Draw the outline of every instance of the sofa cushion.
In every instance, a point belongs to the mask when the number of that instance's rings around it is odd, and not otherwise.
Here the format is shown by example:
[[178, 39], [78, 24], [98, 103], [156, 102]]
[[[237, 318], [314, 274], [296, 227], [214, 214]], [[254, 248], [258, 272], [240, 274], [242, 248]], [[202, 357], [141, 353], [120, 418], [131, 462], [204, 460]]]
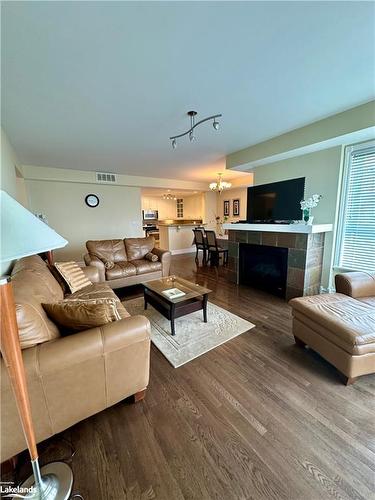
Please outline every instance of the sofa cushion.
[[12, 270], [12, 276], [23, 270], [34, 271], [45, 271], [47, 264], [39, 255], [34, 255], [22, 258], [16, 261]]
[[375, 309], [375, 296], [370, 296], [372, 297], [363, 297], [356, 299], [359, 300], [361, 302], [365, 303], [371, 306]]
[[72, 294], [66, 295], [65, 298], [67, 300], [81, 299], [83, 300], [101, 298], [112, 298], [119, 301], [118, 297], [116, 295], [110, 287], [105, 283], [94, 283], [89, 286]]
[[32, 347], [36, 345], [59, 337], [60, 335], [58, 328], [48, 317], [41, 304], [43, 302], [49, 302], [63, 300], [63, 291], [48, 269], [46, 264], [38, 255], [21, 259], [15, 263], [12, 273], [12, 285], [16, 309], [16, 313], [21, 349]]
[[110, 269], [106, 269], [106, 279], [109, 280], [132, 276], [136, 275], [136, 269], [134, 265], [132, 263], [128, 262], [118, 262], [116, 263], [115, 263], [114, 267]]
[[120, 239], [116, 239], [112, 240], [91, 240], [86, 242], [86, 246], [89, 253], [94, 256], [99, 254], [103, 260], [104, 259], [109, 262], [115, 262], [113, 263], [123, 262], [128, 260], [127, 255], [125, 249], [124, 241]]
[[85, 275], [82, 270], [76, 262], [71, 261], [69, 262], [55, 262], [55, 267], [61, 275], [67, 284], [72, 294], [73, 293], [92, 284], [90, 280]]
[[304, 316], [311, 322], [316, 323], [319, 333], [327, 339], [351, 353], [363, 346], [375, 343], [375, 309], [368, 304], [342, 294], [323, 294], [314, 296], [294, 298], [290, 302], [293, 310], [298, 312], [299, 319]]
[[154, 262], [144, 259], [139, 259], [141, 260], [133, 260], [132, 263], [135, 266], [137, 275], [138, 274], [144, 274], [153, 272], [160, 271], [162, 270], [162, 266], [161, 262], [158, 261]]
[[120, 300], [111, 288], [105, 283], [95, 283], [73, 294], [66, 295], [65, 300], [80, 300], [103, 299], [111, 299], [115, 301], [117, 310], [122, 320], [130, 316], [123, 305]]
[[146, 238], [125, 238], [124, 241], [127, 255], [129, 261], [143, 259], [147, 253], [151, 252], [155, 245], [154, 237], [150, 236]]
[[24, 272], [28, 273], [33, 272], [33, 275], [36, 280], [40, 280], [43, 284], [45, 288], [45, 295], [52, 297], [53, 300], [61, 300], [63, 297], [63, 292], [59, 284], [50, 271], [46, 262], [44, 262], [42, 258], [37, 255], [33, 256], [27, 257], [18, 260], [15, 264], [11, 273], [12, 281], [15, 279], [15, 276], [21, 274], [21, 280]]
[[59, 302], [42, 304], [47, 314], [59, 327], [62, 333], [78, 332], [106, 324], [121, 319], [116, 307], [116, 303], [114, 299], [102, 299], [80, 300], [67, 300]]

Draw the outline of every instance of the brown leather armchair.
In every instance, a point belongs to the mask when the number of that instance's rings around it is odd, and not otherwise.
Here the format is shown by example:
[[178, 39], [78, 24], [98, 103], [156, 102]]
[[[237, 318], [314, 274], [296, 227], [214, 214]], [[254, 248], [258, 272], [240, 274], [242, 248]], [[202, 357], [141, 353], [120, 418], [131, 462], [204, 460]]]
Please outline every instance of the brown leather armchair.
[[[64, 337], [60, 337], [55, 325], [48, 319], [41, 304], [63, 299], [63, 291], [43, 261], [38, 256], [18, 260], [12, 274], [13, 287], [19, 327], [30, 342], [38, 337], [38, 329], [43, 328], [51, 333], [50, 340], [22, 350], [37, 440], [39, 442], [132, 395], [140, 399], [148, 385], [150, 352], [150, 324], [145, 316], [130, 317], [119, 301], [118, 310], [121, 320]], [[26, 449], [26, 445], [4, 361], [0, 357], [1, 389], [1, 463]], [[82, 298], [104, 294], [115, 297], [114, 293], [107, 285], [94, 284], [72, 295]], [[99, 277], [96, 268], [83, 269], [90, 281], [98, 281]]]
[[308, 346], [320, 354], [344, 374], [346, 384], [351, 384], [360, 376], [375, 373], [375, 273], [355, 272], [335, 275], [336, 293], [294, 298], [289, 302], [293, 310], [293, 333], [297, 344], [301, 346]]
[[[124, 287], [168, 276], [170, 271], [171, 255], [169, 251], [156, 248], [154, 238], [151, 236], [146, 238], [131, 238], [108, 240], [87, 241], [86, 245], [88, 252], [84, 257], [86, 266], [91, 266], [96, 267], [99, 273], [99, 280], [107, 284], [113, 289]], [[157, 257], [156, 261], [148, 260], [147, 256], [151, 254]]]

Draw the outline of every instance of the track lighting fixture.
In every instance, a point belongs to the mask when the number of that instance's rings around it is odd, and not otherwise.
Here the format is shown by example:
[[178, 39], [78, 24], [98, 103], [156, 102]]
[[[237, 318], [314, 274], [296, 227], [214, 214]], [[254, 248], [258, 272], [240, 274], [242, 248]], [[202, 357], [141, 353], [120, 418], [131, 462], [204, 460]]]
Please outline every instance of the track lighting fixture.
[[173, 150], [177, 148], [177, 139], [186, 135], [189, 135], [190, 142], [194, 142], [196, 138], [193, 131], [199, 125], [209, 120], [213, 120], [213, 127], [215, 130], [219, 130], [220, 125], [216, 118], [222, 117], [222, 114], [217, 114], [206, 118], [199, 121], [195, 124], [195, 117], [198, 113], [195, 111], [190, 111], [186, 114], [190, 117], [190, 129], [183, 133], [178, 135], [172, 136], [170, 138]]

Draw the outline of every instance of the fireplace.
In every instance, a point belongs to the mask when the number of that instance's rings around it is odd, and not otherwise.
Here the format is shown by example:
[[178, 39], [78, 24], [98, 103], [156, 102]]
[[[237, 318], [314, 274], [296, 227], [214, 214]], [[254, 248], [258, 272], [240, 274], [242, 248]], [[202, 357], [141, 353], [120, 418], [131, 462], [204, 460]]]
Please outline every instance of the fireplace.
[[244, 243], [239, 244], [239, 279], [240, 283], [265, 290], [275, 295], [285, 298], [286, 292], [288, 265], [288, 248], [252, 244]]

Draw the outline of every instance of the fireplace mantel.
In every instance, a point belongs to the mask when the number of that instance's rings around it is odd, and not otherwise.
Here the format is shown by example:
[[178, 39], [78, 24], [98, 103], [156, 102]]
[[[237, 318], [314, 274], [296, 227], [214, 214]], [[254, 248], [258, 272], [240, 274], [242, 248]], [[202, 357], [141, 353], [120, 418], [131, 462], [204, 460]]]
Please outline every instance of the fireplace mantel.
[[318, 224], [314, 225], [298, 224], [260, 224], [238, 223], [226, 223], [222, 225], [225, 230], [242, 231], [251, 231], [274, 232], [291, 233], [310, 234], [331, 232], [333, 228], [332, 224]]

